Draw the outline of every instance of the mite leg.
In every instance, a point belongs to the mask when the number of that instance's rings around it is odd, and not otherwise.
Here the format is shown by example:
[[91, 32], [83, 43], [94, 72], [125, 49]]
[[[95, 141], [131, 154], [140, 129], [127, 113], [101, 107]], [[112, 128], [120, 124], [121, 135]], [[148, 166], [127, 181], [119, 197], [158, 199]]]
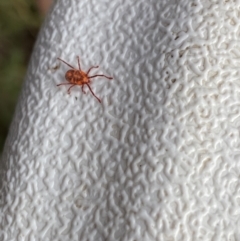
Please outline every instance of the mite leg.
[[56, 58], [61, 61], [67, 65], [71, 68], [73, 69], [75, 68], [63, 60], [59, 58]]
[[94, 97], [99, 101], [100, 104], [101, 102], [101, 101], [94, 93], [89, 85], [89, 84], [86, 83], [86, 84]]
[[72, 84], [70, 83], [60, 83], [62, 84], [58, 84], [57, 86], [66, 85]]
[[75, 86], [75, 84], [71, 86], [70, 86], [67, 92], [68, 92], [69, 95], [70, 93], [70, 89]]
[[84, 85], [82, 85], [82, 91], [85, 95], [86, 93], [84, 90]]
[[79, 70], [81, 71], [80, 63], [79, 56], [77, 56], [78, 64]]
[[102, 77], [104, 77], [108, 79], [114, 79], [111, 77], [109, 77], [105, 75], [96, 75], [88, 77], [89, 78]]
[[88, 75], [90, 71], [94, 68], [98, 68], [100, 66], [94, 66], [92, 67], [88, 70], [86, 74]]

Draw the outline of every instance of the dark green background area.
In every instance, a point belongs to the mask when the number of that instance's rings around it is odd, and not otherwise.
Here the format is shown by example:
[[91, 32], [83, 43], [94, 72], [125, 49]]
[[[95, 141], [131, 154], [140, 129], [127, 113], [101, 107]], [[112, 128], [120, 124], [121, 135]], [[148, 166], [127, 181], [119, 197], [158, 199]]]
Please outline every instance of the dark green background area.
[[14, 111], [16, 103], [21, 87], [32, 50], [42, 19], [38, 11], [34, 0], [0, 0], [0, 154], [1, 154], [6, 136], [7, 136], [8, 130]]

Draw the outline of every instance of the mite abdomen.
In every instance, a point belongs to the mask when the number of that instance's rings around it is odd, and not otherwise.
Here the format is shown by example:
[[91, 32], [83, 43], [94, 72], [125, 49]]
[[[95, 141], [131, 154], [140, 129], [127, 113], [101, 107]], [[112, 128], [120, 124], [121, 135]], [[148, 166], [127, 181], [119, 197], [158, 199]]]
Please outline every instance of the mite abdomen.
[[78, 83], [82, 82], [84, 78], [80, 71], [76, 70], [68, 70], [65, 75], [66, 80], [72, 83]]

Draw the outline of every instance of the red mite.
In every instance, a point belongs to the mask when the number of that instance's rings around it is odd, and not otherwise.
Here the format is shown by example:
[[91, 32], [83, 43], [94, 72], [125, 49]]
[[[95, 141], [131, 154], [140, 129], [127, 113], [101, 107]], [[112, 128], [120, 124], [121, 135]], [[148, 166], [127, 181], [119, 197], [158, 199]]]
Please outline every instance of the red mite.
[[65, 79], [70, 83], [65, 83], [59, 84], [56, 86], [67, 85], [71, 85], [68, 90], [68, 94], [70, 94], [70, 89], [75, 86], [78, 85], [82, 86], [82, 91], [85, 95], [86, 93], [83, 88], [84, 88], [84, 85], [87, 85], [93, 96], [101, 103], [101, 100], [95, 95], [90, 86], [91, 82], [90, 78], [91, 79], [97, 77], [104, 77], [108, 79], [114, 79], [111, 77], [109, 77], [105, 75], [97, 75], [89, 76], [90, 71], [94, 68], [98, 68], [100, 66], [94, 66], [89, 69], [85, 74], [85, 72], [81, 70], [79, 57], [77, 57], [79, 69], [76, 69], [72, 66], [63, 60], [59, 58], [58, 59], [70, 67], [71, 69], [66, 72], [65, 77]]

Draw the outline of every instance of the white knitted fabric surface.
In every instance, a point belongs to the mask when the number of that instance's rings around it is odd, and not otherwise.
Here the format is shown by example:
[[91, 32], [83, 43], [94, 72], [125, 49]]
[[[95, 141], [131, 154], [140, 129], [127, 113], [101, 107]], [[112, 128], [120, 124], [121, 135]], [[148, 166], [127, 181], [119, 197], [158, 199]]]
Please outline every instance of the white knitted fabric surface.
[[[240, 63], [240, 1], [227, 0], [78, 0], [57, 0], [40, 33], [31, 60], [1, 161], [0, 241], [170, 241], [240, 241]], [[69, 67], [57, 60], [58, 56], [77, 68], [77, 56], [80, 56], [81, 66], [85, 71], [92, 66], [99, 65], [92, 73], [107, 74], [115, 79], [109, 80], [100, 77], [92, 80], [91, 86], [95, 94], [103, 101], [101, 105], [85, 85], [85, 95], [79, 86], [72, 88], [71, 95], [66, 94], [68, 86], [55, 86], [65, 82], [64, 76]]]

